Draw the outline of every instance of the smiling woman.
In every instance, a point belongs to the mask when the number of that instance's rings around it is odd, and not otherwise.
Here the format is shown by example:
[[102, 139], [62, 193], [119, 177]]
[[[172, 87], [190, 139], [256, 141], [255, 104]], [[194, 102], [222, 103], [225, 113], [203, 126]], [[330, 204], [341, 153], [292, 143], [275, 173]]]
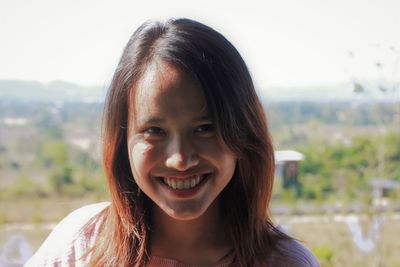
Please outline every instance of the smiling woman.
[[128, 152], [133, 176], [140, 189], [162, 210], [175, 219], [195, 219], [202, 215], [214, 201], [230, 180], [233, 175], [236, 163], [236, 157], [213, 128], [206, 101], [200, 85], [191, 75], [166, 62], [156, 61], [147, 70], [136, 86], [134, 101], [135, 112], [130, 120], [128, 142]]
[[319, 266], [314, 257], [307, 249], [278, 229], [272, 222], [267, 212], [272, 189], [274, 169], [274, 155], [264, 113], [245, 63], [235, 48], [222, 35], [205, 25], [188, 19], [176, 19], [165, 23], [147, 22], [135, 32], [125, 48], [108, 93], [105, 110], [104, 139], [104, 164], [111, 196], [111, 203], [97, 204], [77, 210], [61, 222], [26, 266], [29, 266], [239, 266]]

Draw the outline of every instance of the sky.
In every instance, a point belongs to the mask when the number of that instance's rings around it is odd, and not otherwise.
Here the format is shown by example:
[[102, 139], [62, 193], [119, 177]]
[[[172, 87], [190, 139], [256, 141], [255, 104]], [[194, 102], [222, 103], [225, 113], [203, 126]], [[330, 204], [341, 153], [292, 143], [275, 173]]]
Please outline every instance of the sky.
[[400, 0], [289, 0], [265, 1], [205, 0], [200, 1], [184, 0], [153, 1], [99, 0], [0, 0], [0, 79], [14, 79], [39, 81], [44, 83], [56, 80], [68, 81], [82, 85], [105, 85], [109, 83], [124, 46], [135, 29], [143, 22], [150, 19], [164, 20], [171, 17], [186, 17], [198, 20], [218, 30], [236, 46], [248, 65], [257, 88], [323, 85], [335, 84], [357, 80], [380, 80], [400, 81]]

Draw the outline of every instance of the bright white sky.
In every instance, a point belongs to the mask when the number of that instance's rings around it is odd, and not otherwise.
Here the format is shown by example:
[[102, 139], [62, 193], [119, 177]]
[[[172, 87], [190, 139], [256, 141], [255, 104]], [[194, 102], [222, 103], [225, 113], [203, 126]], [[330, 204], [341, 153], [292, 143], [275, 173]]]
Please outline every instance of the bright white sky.
[[[205, 0], [200, 1], [182, 0], [154, 1], [94, 0], [0, 0], [0, 79], [20, 79], [46, 82], [54, 80], [62, 80], [85, 85], [103, 85], [108, 83], [125, 44], [135, 29], [147, 19], [164, 19], [170, 17], [187, 17], [199, 20], [222, 32], [238, 49], [246, 61], [251, 71], [257, 87], [262, 88], [274, 86], [296, 86], [330, 84], [349, 81], [352, 79], [371, 80], [382, 78], [392, 80], [400, 80], [400, 63], [398, 63], [400, 55], [400, 0], [287, 0], [265, 1]], [[380, 71], [375, 64], [378, 60], [383, 64]], [[354, 57], [347, 52], [352, 50]]]

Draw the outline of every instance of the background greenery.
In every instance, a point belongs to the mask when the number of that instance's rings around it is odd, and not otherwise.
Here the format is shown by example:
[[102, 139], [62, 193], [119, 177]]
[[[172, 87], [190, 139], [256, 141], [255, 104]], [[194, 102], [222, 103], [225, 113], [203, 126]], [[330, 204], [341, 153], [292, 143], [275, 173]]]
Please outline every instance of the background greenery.
[[[399, 219], [387, 219], [377, 246], [372, 254], [364, 255], [355, 249], [345, 224], [334, 220], [334, 215], [354, 213], [367, 216], [363, 223], [366, 233], [374, 216], [385, 216], [395, 218], [400, 211], [400, 189], [391, 190], [385, 198], [385, 204], [377, 208], [372, 197], [372, 188], [370, 183], [372, 179], [385, 179], [400, 183], [400, 104], [398, 99], [386, 98], [379, 101], [354, 93], [350, 98], [332, 99], [317, 98], [298, 101], [283, 99], [266, 99], [265, 107], [274, 144], [276, 149], [294, 149], [304, 154], [305, 158], [299, 165], [300, 192], [283, 188], [281, 181], [277, 180], [274, 189], [272, 211], [279, 223], [291, 225], [291, 233], [306, 243], [318, 257], [323, 266], [400, 266], [398, 253], [400, 246], [395, 239], [400, 233]], [[30, 88], [28, 83], [14, 85], [12, 92], [4, 90], [11, 83], [0, 83], [0, 234], [0, 247], [10, 235], [22, 232], [36, 249], [50, 230], [42, 225], [57, 222], [72, 210], [85, 204], [108, 199], [105, 179], [101, 163], [101, 118], [103, 103], [98, 99], [104, 99], [103, 89], [77, 88], [70, 84], [54, 83], [49, 96], [39, 83], [33, 87], [31, 95], [19, 93], [19, 87]], [[328, 223], [292, 223], [295, 215], [310, 216], [327, 216]], [[17, 228], [10, 230], [9, 225], [28, 224], [38, 227], [33, 231]]]

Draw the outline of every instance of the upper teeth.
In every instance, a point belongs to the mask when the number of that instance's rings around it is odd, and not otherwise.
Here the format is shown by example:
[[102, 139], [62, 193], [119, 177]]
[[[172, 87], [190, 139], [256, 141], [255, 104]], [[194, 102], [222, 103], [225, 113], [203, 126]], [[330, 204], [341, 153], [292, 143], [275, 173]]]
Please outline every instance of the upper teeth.
[[174, 189], [188, 189], [192, 188], [196, 186], [200, 183], [204, 176], [202, 175], [194, 175], [196, 176], [191, 176], [183, 179], [169, 178], [164, 177], [163, 180], [163, 182]]

